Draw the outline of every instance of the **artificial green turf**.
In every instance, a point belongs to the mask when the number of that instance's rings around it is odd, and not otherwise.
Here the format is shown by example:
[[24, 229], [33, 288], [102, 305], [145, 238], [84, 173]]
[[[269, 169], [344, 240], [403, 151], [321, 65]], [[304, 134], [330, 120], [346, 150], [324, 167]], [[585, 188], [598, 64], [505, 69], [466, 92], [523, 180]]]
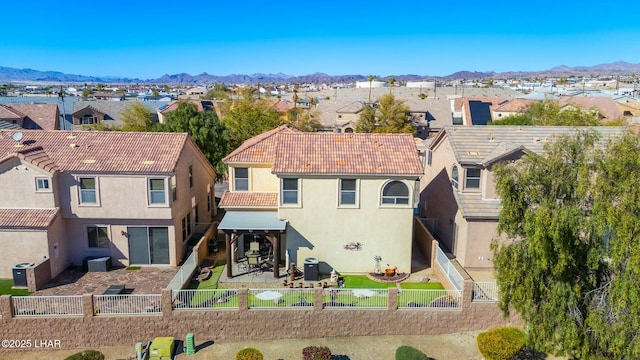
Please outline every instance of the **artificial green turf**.
[[[389, 288], [392, 287], [396, 287], [396, 283], [384, 283], [375, 281], [370, 279], [364, 275], [344, 275], [343, 277], [345, 281], [345, 288], [379, 289]], [[401, 282], [401, 288], [408, 289], [443, 289], [442, 284], [433, 282], [423, 283], [411, 283]]]
[[126, 267], [126, 270], [139, 270], [142, 268], [139, 266], [130, 266]]
[[13, 280], [11, 279], [0, 279], [0, 295], [26, 296], [31, 294], [28, 290], [24, 289], [12, 289], [13, 284]]

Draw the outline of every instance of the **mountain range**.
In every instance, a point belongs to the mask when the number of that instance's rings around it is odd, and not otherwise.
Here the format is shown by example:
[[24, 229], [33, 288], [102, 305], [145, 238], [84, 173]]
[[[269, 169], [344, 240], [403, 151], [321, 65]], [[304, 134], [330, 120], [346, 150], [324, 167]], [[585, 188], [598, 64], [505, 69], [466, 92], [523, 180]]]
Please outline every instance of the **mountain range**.
[[[207, 74], [192, 75], [185, 73], [170, 75], [166, 74], [156, 79], [136, 79], [106, 76], [105, 77], [70, 74], [54, 71], [42, 71], [30, 69], [20, 69], [0, 66], [0, 83], [15, 82], [56, 83], [110, 83], [129, 84], [133, 83], [156, 84], [180, 84], [189, 85], [220, 83], [235, 84], [278, 83], [322, 83], [366, 81], [368, 75], [330, 75], [320, 72], [301, 76], [292, 76], [281, 73], [271, 74], [234, 74], [223, 76]], [[622, 61], [612, 63], [589, 66], [570, 67], [563, 65], [554, 67], [548, 70], [528, 72], [520, 71], [503, 72], [499, 73], [493, 72], [461, 71], [445, 76], [425, 76], [412, 74], [402, 75], [393, 75], [396, 81], [417, 81], [427, 79], [451, 80], [458, 79], [550, 77], [568, 76], [627, 75], [640, 73], [640, 64], [635, 64]]]

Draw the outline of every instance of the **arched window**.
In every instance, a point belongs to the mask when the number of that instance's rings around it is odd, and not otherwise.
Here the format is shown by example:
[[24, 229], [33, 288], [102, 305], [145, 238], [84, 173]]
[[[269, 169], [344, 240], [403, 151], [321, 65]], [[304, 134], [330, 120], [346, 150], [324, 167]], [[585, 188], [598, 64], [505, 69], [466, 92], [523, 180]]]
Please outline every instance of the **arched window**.
[[409, 189], [403, 182], [399, 181], [391, 181], [384, 186], [382, 193], [382, 204], [409, 204]]
[[457, 189], [458, 189], [458, 180], [459, 178], [458, 169], [456, 165], [454, 165], [452, 169], [451, 179], [451, 183], [454, 188]]
[[94, 118], [92, 114], [87, 114], [82, 117], [82, 124], [94, 124]]

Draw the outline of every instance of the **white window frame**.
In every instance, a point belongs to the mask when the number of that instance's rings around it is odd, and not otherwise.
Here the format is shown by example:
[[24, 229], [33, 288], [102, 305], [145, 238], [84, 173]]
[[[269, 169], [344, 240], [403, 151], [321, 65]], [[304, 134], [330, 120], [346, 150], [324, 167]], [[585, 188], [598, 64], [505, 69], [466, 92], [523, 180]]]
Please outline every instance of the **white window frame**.
[[430, 166], [432, 165], [432, 161], [433, 153], [431, 149], [429, 149], [427, 155], [427, 165]]
[[[301, 206], [301, 179], [299, 178], [287, 177], [289, 178], [281, 178], [280, 183], [280, 202], [282, 206], [287, 207], [297, 207]], [[296, 202], [285, 202], [285, 193], [296, 191]], [[285, 180], [295, 180], [297, 185], [295, 190], [287, 189], [284, 188]]]
[[[359, 206], [359, 179], [353, 178], [338, 178], [338, 207], [354, 208]], [[354, 181], [355, 189], [351, 190], [343, 190], [343, 181], [350, 180]], [[348, 193], [353, 193], [354, 201], [353, 203], [343, 203], [343, 192]]]
[[178, 197], [177, 188], [177, 179], [176, 175], [172, 175], [170, 179], [171, 185], [172, 202], [173, 202], [177, 201]]
[[[479, 189], [481, 188], [481, 184], [482, 170], [478, 168], [465, 168], [465, 189]], [[469, 170], [476, 170], [478, 171], [478, 175], [476, 178], [475, 176], [471, 177], [469, 175]], [[473, 180], [473, 181], [477, 180], [477, 186], [469, 186], [469, 180]]]
[[[90, 225], [85, 225], [85, 229], [84, 233], [85, 239], [85, 245], [87, 249], [92, 250], [101, 250], [110, 249], [112, 242], [112, 240], [109, 227], [108, 225], [96, 224], [92, 224]], [[101, 247], [94, 247], [90, 246], [89, 230], [92, 228], [96, 228], [96, 230], [100, 228], [104, 228], [107, 239], [107, 246]]]
[[[147, 197], [149, 206], [163, 206], [167, 205], [167, 179], [162, 177], [148, 177], [146, 181], [147, 183]], [[157, 193], [163, 192], [164, 202], [152, 202], [152, 192]], [[154, 180], [161, 180], [163, 184], [163, 190], [152, 190], [151, 183]]]
[[[404, 181], [398, 180], [389, 180], [384, 183], [381, 188], [379, 193], [380, 195], [380, 207], [400, 207], [409, 208], [413, 206], [411, 203], [412, 195], [411, 187], [407, 185]], [[406, 196], [386, 195], [385, 197], [384, 193], [385, 189], [391, 184], [396, 182], [402, 184], [407, 190], [406, 203], [398, 203], [398, 199], [402, 198], [403, 200]], [[385, 202], [384, 203], [385, 199], [390, 199], [393, 198], [393, 203]]]
[[[452, 167], [451, 174], [451, 186], [457, 190], [459, 189], [459, 181], [460, 173], [458, 168], [457, 165], [453, 165]], [[454, 172], [455, 170], [455, 174]]]
[[[80, 206], [100, 206], [99, 178], [95, 176], [78, 176], [77, 180], [78, 182], [78, 202]], [[94, 179], [94, 189], [93, 189], [95, 197], [95, 202], [91, 202], [83, 201], [83, 197], [82, 195], [83, 191], [82, 186], [82, 179]], [[88, 189], [83, 189], [86, 190]]]
[[[233, 174], [234, 180], [234, 191], [249, 191], [249, 176], [250, 178], [249, 172], [250, 174], [249, 168], [245, 167], [236, 167], [238, 168], [234, 168]], [[237, 176], [237, 170], [246, 170], [246, 178], [243, 177], [241, 178]], [[242, 180], [244, 186], [244, 182], [246, 181], [246, 189], [239, 189], [238, 184], [240, 179], [241, 180]]]
[[[52, 192], [51, 185], [51, 178], [47, 177], [36, 177], [35, 180], [36, 192]], [[40, 184], [41, 181], [46, 181], [46, 187], [41, 187]]]

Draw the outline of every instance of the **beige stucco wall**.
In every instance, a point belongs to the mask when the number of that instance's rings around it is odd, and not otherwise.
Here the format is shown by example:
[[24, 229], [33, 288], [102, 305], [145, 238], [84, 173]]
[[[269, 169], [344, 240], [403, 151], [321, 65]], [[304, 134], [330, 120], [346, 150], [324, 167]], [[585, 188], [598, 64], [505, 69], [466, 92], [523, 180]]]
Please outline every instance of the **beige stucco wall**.
[[[53, 174], [21, 160], [17, 158], [12, 158], [0, 164], [0, 189], [4, 189], [0, 193], [0, 207], [7, 208], [56, 208], [56, 203], [55, 194], [53, 190], [56, 186], [57, 178], [55, 180]], [[50, 191], [36, 191], [36, 178], [49, 178]]]
[[[399, 272], [411, 272], [411, 254], [413, 211], [411, 200], [408, 205], [386, 206], [380, 205], [382, 188], [390, 179], [360, 179], [358, 186], [358, 206], [349, 208], [338, 207], [339, 183], [337, 178], [303, 178], [301, 182], [300, 189], [302, 204], [298, 207], [281, 206], [278, 213], [280, 219], [289, 220], [286, 237], [286, 245], [290, 259], [301, 269], [304, 265], [304, 258], [315, 257], [321, 261], [320, 272], [328, 272], [332, 267], [342, 273], [372, 272], [375, 268], [374, 255], [382, 256], [382, 266], [397, 266]], [[344, 250], [345, 245], [358, 242], [362, 244], [360, 251]], [[413, 181], [404, 181], [410, 192], [410, 200], [413, 195]]]
[[70, 251], [69, 239], [66, 235], [66, 230], [64, 226], [64, 221], [61, 215], [59, 213], [48, 228], [47, 235], [48, 256], [50, 260], [49, 264], [52, 278], [56, 276], [66, 269], [70, 265], [69, 258], [69, 249]]
[[497, 220], [465, 221], [465, 236], [466, 240], [464, 245], [460, 244], [461, 247], [464, 246], [464, 254], [456, 258], [465, 268], [493, 268], [493, 263], [492, 261], [493, 255], [490, 249], [490, 244], [493, 239], [498, 237], [497, 224]]
[[2, 255], [0, 258], [0, 278], [12, 279], [12, 267], [16, 264], [24, 262], [38, 263], [42, 258], [42, 256], [48, 256], [48, 243], [46, 231], [0, 231], [0, 249], [2, 249]]
[[279, 179], [271, 172], [272, 164], [250, 164], [250, 168], [248, 164], [229, 164], [229, 181], [230, 191], [236, 191], [235, 186], [235, 175], [234, 168], [238, 167], [239, 168], [248, 167], [249, 185], [248, 191], [263, 192], [279, 192], [279, 185], [280, 187]]

